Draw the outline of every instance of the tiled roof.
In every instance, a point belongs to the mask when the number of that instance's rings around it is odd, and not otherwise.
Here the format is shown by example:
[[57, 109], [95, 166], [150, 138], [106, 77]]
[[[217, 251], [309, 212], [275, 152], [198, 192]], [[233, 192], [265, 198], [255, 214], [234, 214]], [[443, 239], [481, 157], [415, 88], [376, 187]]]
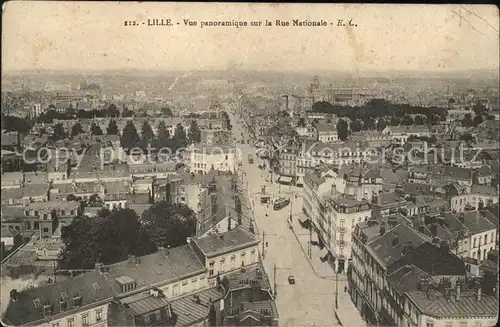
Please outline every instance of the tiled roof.
[[472, 185], [470, 194], [476, 194], [492, 196], [498, 196], [497, 188], [488, 186], [480, 185]]
[[[97, 305], [98, 301], [109, 300], [114, 296], [114, 292], [104, 277], [97, 272], [90, 272], [85, 274], [56, 283], [19, 292], [19, 297], [16, 302], [11, 301], [5, 313], [5, 318], [4, 322], [14, 325], [21, 325], [35, 322], [44, 319], [43, 308], [44, 303], [50, 303], [52, 306], [52, 313], [50, 319], [55, 320], [68, 315], [68, 311], [75, 310], [75, 312], [79, 311], [83, 311], [83, 308], [90, 308]], [[78, 295], [82, 297], [82, 306], [77, 308], [73, 306], [73, 296]], [[67, 308], [64, 313], [61, 313], [59, 301], [62, 297], [66, 298]], [[35, 307], [39, 302], [42, 307]]]
[[[381, 236], [370, 242], [367, 246], [368, 250], [385, 266], [389, 266], [393, 263], [401, 258], [405, 243], [409, 241], [413, 242], [414, 247], [426, 242], [430, 242], [431, 239], [415, 230], [411, 227], [405, 224], [398, 224], [397, 226], [391, 229]], [[393, 240], [397, 238], [397, 243], [393, 244]]]
[[496, 225], [491, 222], [486, 218], [478, 212], [463, 212], [463, 219], [462, 224], [473, 234], [474, 234], [495, 229]]
[[[261, 290], [270, 290], [271, 288], [269, 281], [268, 275], [264, 271], [260, 265], [256, 264], [257, 265], [248, 266], [243, 268], [239, 270], [225, 275], [222, 279], [221, 283], [227, 291], [230, 291], [238, 289], [251, 287], [254, 285], [258, 285]], [[262, 279], [257, 274], [258, 270], [262, 276]]]
[[23, 188], [23, 197], [34, 197], [47, 195], [49, 188], [48, 184], [26, 184]]
[[466, 290], [461, 293], [459, 302], [454, 295], [447, 299], [442, 292], [432, 291], [429, 298], [426, 293], [419, 291], [412, 291], [405, 293], [408, 297], [422, 312], [424, 314], [435, 317], [451, 318], [454, 317], [458, 318], [473, 317], [489, 317], [496, 318], [498, 315], [498, 298], [495, 296], [490, 296], [483, 294], [480, 301], [477, 300], [477, 293], [473, 290]]
[[48, 174], [45, 172], [27, 172], [25, 173], [24, 174], [24, 180], [25, 184], [29, 183], [38, 184], [43, 183], [47, 183], [48, 181]]
[[117, 278], [124, 277], [128, 277], [137, 282], [137, 289], [159, 284], [165, 284], [185, 276], [191, 275], [205, 271], [205, 267], [188, 245], [184, 245], [170, 249], [167, 254], [165, 249], [145, 256], [139, 257], [137, 262], [125, 261], [107, 266], [109, 270], [106, 276], [114, 288], [117, 293], [121, 292], [116, 281]]
[[26, 210], [40, 211], [59, 210], [76, 210], [80, 207], [80, 203], [77, 201], [48, 201], [46, 202], [34, 202], [30, 203], [26, 206]]
[[197, 303], [193, 298], [193, 293], [172, 301], [171, 300], [172, 310], [177, 317], [177, 320], [175, 326], [190, 326], [197, 322], [198, 322], [207, 318], [210, 308], [210, 301], [214, 302], [215, 301], [223, 298], [224, 294], [223, 290], [219, 287], [212, 288], [195, 293], [199, 298], [201, 303]]
[[201, 250], [205, 255], [209, 257], [225, 253], [253, 245], [258, 244], [259, 240], [254, 234], [239, 226], [238, 226], [228, 232], [207, 236], [192, 240]]
[[120, 301], [127, 305], [134, 315], [140, 315], [144, 314], [166, 307], [169, 303], [166, 298], [160, 297], [156, 297], [152, 296], [148, 293], [142, 293], [134, 295], [127, 297]]
[[388, 282], [398, 290], [402, 294], [409, 291], [417, 290], [421, 278], [429, 277], [429, 275], [417, 267], [413, 265], [405, 265], [390, 274], [387, 278]]
[[461, 259], [455, 255], [439, 247], [428, 242], [425, 242], [394, 263], [394, 267], [398, 267], [406, 265], [413, 265], [419, 268], [428, 274], [435, 276], [435, 275], [458, 276], [466, 276], [466, 271], [465, 266]]

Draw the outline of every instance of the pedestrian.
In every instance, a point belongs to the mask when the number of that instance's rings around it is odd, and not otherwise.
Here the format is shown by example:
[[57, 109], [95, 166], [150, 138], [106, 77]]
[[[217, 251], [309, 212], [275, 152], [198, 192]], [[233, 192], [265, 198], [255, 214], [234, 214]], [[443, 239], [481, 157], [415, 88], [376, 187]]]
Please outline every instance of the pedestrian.
[[346, 294], [347, 288], [347, 286], [344, 287], [344, 291]]

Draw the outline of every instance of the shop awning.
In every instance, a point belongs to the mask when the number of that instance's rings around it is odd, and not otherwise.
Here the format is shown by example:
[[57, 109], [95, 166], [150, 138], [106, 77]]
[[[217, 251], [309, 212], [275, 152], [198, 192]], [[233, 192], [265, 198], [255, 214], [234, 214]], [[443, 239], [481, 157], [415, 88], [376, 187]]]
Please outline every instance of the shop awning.
[[303, 185], [303, 183], [304, 181], [302, 176], [300, 176], [297, 181], [296, 184], [299, 185]]
[[291, 183], [293, 178], [293, 177], [286, 176], [282, 176], [279, 178], [279, 182], [282, 183]]

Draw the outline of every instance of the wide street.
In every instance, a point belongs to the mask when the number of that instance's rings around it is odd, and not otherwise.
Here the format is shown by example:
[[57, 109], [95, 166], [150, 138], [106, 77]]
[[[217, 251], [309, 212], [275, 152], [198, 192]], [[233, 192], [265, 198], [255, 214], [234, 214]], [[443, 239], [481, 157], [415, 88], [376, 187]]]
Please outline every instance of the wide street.
[[[273, 210], [272, 205], [261, 204], [260, 199], [261, 186], [266, 185], [266, 192], [277, 197], [280, 189], [283, 193], [290, 192], [288, 186], [280, 186], [275, 183], [266, 182], [267, 172], [258, 168], [258, 163], [250, 164], [247, 159], [249, 152], [255, 157], [255, 149], [246, 143], [238, 145], [242, 153], [242, 164], [240, 173], [247, 188], [249, 199], [253, 204], [256, 223], [264, 244], [268, 243], [268, 247], [264, 247], [264, 267], [272, 283], [274, 283], [274, 271], [276, 271], [276, 300], [279, 313], [280, 326], [339, 326], [334, 314], [335, 306], [335, 281], [319, 277], [312, 268], [303, 249], [288, 226], [287, 220], [290, 214], [290, 205], [293, 213], [299, 213], [301, 209], [301, 202], [291, 195], [291, 204], [278, 211]], [[233, 117], [232, 121], [234, 134], [238, 140], [244, 129]], [[340, 295], [344, 296], [345, 281], [340, 281], [338, 287]], [[291, 275], [295, 276], [296, 285], [290, 285], [287, 278]], [[302, 229], [300, 233], [307, 232]]]

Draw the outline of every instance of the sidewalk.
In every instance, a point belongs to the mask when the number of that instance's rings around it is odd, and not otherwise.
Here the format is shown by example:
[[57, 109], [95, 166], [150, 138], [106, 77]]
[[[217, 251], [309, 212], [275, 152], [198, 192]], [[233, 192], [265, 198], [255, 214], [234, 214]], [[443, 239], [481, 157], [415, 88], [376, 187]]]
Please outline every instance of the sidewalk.
[[340, 322], [343, 327], [366, 327], [367, 323], [363, 320], [360, 313], [351, 300], [348, 293], [343, 293], [339, 292], [339, 296], [338, 305], [339, 309], [336, 310], [336, 316]]
[[[327, 253], [326, 249], [321, 250], [319, 246], [311, 245], [311, 258], [309, 257], [308, 252], [308, 243], [310, 239], [309, 231], [301, 226], [298, 219], [300, 215], [295, 214], [292, 220], [293, 232], [297, 241], [300, 245], [304, 254], [312, 268], [315, 272], [318, 277], [325, 279], [332, 279], [338, 278], [339, 281], [343, 281], [347, 279], [346, 275], [342, 274], [336, 275], [333, 268], [326, 262], [322, 262], [319, 257], [323, 257]], [[318, 237], [314, 231], [312, 233], [312, 242], [318, 241]]]

